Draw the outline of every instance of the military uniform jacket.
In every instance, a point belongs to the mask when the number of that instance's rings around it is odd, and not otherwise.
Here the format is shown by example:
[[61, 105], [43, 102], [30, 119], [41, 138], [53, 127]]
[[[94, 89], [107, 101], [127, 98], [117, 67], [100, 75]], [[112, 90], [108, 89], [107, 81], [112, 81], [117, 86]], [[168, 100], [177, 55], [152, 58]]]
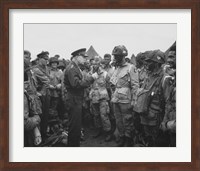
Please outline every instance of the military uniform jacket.
[[[51, 85], [56, 86], [60, 84], [61, 86], [62, 79], [62, 75], [63, 75], [62, 71], [58, 69], [54, 69], [50, 68], [49, 70], [50, 82]], [[55, 97], [59, 97], [61, 94], [61, 88], [60, 90], [56, 89], [51, 89], [50, 92], [50, 96]]]
[[39, 66], [34, 67], [33, 70], [33, 74], [35, 81], [36, 79], [36, 84], [37, 90], [41, 95], [45, 96], [47, 93], [49, 87], [50, 81], [47, 69], [45, 68], [43, 68], [38, 65]]
[[137, 91], [139, 87], [138, 73], [135, 66], [131, 64], [128, 63], [124, 63], [123, 65], [116, 68], [110, 80], [111, 84], [115, 86], [115, 90], [112, 96], [112, 102], [115, 103], [134, 103], [134, 102], [136, 98]]
[[76, 96], [81, 96], [83, 97], [84, 92], [84, 88], [89, 87], [90, 84], [93, 79], [92, 77], [89, 77], [85, 79], [83, 79], [83, 76], [80, 69], [79, 68], [74, 62], [71, 62], [67, 67], [65, 71], [64, 78], [64, 84], [67, 91], [68, 92]]
[[167, 90], [168, 85], [165, 84], [164, 74], [162, 69], [157, 70], [159, 71], [153, 73], [149, 73], [148, 78], [145, 79], [143, 84], [142, 87], [143, 88], [148, 90], [149, 88], [155, 80], [156, 80], [160, 81], [158, 82], [153, 86], [151, 94], [151, 98], [149, 106], [148, 113], [146, 114], [141, 115], [141, 123], [144, 125], [149, 125], [153, 126], [160, 125], [163, 119], [165, 111], [165, 106], [168, 94]]
[[99, 103], [101, 99], [102, 100], [109, 100], [109, 98], [108, 94], [107, 89], [109, 82], [109, 78], [108, 73], [104, 70], [100, 68], [99, 67], [98, 76], [98, 77], [91, 86], [90, 97], [90, 98], [93, 104], [94, 103]]
[[[168, 96], [166, 97], [165, 114], [163, 121], [164, 125], [165, 124], [169, 121], [176, 121], [176, 81], [174, 77], [170, 76], [166, 77], [164, 87], [167, 87], [165, 88]], [[171, 132], [175, 132], [177, 130], [170, 130]]]

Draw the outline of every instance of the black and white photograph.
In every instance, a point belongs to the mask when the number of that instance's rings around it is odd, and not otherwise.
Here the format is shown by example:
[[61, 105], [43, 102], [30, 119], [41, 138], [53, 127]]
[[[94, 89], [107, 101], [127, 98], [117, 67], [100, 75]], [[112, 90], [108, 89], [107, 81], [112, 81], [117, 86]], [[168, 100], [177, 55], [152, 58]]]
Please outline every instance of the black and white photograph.
[[24, 82], [24, 138], [24, 147], [132, 147], [176, 147], [176, 44], [178, 44], [177, 37], [177, 23], [84, 23], [23, 23]]

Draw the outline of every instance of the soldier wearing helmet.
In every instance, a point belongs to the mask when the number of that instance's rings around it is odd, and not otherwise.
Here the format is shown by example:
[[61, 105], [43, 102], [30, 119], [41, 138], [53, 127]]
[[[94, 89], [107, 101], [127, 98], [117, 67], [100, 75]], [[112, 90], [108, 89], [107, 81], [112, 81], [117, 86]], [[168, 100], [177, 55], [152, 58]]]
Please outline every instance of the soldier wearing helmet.
[[49, 117], [49, 121], [53, 119], [58, 119], [58, 113], [57, 108], [58, 110], [58, 104], [61, 97], [61, 83], [63, 75], [62, 71], [57, 68], [59, 63], [58, 58], [56, 57], [51, 57], [49, 60], [50, 69], [49, 67], [50, 84], [50, 102]]
[[118, 146], [132, 146], [132, 137], [133, 125], [132, 108], [132, 104], [134, 104], [138, 88], [139, 88], [138, 75], [137, 71], [135, 66], [126, 62], [125, 58], [128, 54], [128, 52], [125, 46], [121, 45], [114, 47], [112, 54], [114, 57], [115, 62], [116, 60], [116, 68], [110, 80], [112, 88], [113, 87], [114, 87], [114, 91], [112, 97], [113, 109], [115, 114], [116, 120], [117, 128], [119, 132], [120, 140], [118, 144]]
[[98, 130], [97, 134], [94, 136], [95, 138], [101, 135], [103, 132], [104, 131], [107, 135], [108, 136], [111, 129], [111, 124], [108, 116], [110, 111], [108, 103], [109, 97], [107, 89], [108, 88], [109, 80], [108, 73], [104, 70], [102, 69], [100, 65], [101, 63], [101, 58], [98, 56], [97, 55], [94, 59], [92, 69], [92, 71], [90, 72], [95, 73], [95, 71], [98, 75], [98, 77], [91, 86], [90, 94], [89, 95], [91, 102], [91, 111], [94, 117], [94, 124], [95, 126]]
[[[145, 60], [146, 61], [147, 77], [148, 78], [145, 78], [144, 82], [140, 90], [141, 92], [138, 92], [138, 99], [140, 99], [141, 95], [142, 94], [143, 94], [143, 99], [148, 99], [143, 101], [143, 105], [141, 105], [140, 110], [140, 115], [141, 123], [143, 127], [144, 131], [144, 134], [145, 146], [155, 147], [156, 146], [168, 146], [168, 138], [167, 134], [160, 134], [160, 130], [159, 128], [164, 116], [165, 110], [165, 105], [167, 98], [167, 87], [164, 86], [164, 73], [162, 67], [165, 61], [165, 56], [163, 52], [159, 50], [155, 50], [153, 51], [149, 51]], [[134, 109], [137, 113], [138, 111], [136, 105]], [[147, 92], [145, 93], [141, 93], [143, 92]]]

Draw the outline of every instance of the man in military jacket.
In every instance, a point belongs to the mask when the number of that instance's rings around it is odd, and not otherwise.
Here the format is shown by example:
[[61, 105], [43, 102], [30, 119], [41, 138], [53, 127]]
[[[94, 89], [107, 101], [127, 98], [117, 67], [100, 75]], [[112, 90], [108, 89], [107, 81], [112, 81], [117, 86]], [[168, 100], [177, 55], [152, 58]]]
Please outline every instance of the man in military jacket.
[[164, 53], [159, 50], [155, 50], [151, 52], [150, 52], [149, 56], [145, 59], [147, 67], [148, 76], [144, 81], [142, 88], [143, 89], [149, 90], [149, 94], [147, 98], [149, 98], [148, 103], [148, 111], [140, 114], [141, 122], [142, 126], [143, 124], [144, 132], [145, 146], [167, 146], [168, 142], [166, 141], [170, 138], [168, 138], [167, 134], [163, 134], [160, 130], [160, 125], [163, 119], [165, 112], [165, 106], [168, 93], [167, 92], [167, 87], [164, 86], [164, 75], [163, 70], [161, 66], [165, 63], [165, 57]]
[[94, 74], [86, 79], [83, 79], [82, 71], [81, 70], [79, 66], [84, 64], [86, 60], [85, 57], [87, 56], [86, 53], [86, 49], [84, 48], [76, 51], [71, 54], [72, 56], [72, 61], [67, 67], [65, 71], [64, 78], [64, 85], [67, 91], [65, 99], [66, 107], [67, 110], [69, 114], [69, 129], [68, 146], [71, 147], [79, 147], [80, 145], [81, 128], [82, 112], [82, 107], [84, 92], [84, 88], [88, 87], [94, 80], [97, 76], [97, 73]]
[[165, 131], [169, 132], [170, 138], [170, 146], [175, 147], [176, 145], [176, 46], [174, 47], [172, 47], [169, 52], [167, 62], [169, 66], [165, 77], [164, 87], [166, 87], [168, 96], [167, 96], [165, 108], [165, 114], [163, 120], [161, 124], [161, 128], [164, 132]]
[[121, 45], [115, 47], [112, 52], [112, 56], [113, 54], [115, 59], [117, 66], [110, 80], [111, 83], [115, 90], [112, 96], [112, 100], [114, 112], [116, 119], [117, 127], [119, 132], [120, 138], [120, 140], [118, 146], [122, 147], [123, 146], [132, 146], [132, 137], [133, 125], [132, 108], [132, 104], [134, 104], [138, 88], [139, 88], [138, 74], [135, 66], [131, 64], [125, 62], [125, 58], [128, 54], [128, 52], [125, 46]]
[[41, 102], [38, 96], [37, 97], [37, 93], [33, 77], [31, 71], [30, 62], [31, 58], [31, 54], [29, 51], [25, 50], [24, 53], [24, 146], [32, 146], [39, 145], [41, 142], [42, 141], [40, 131], [39, 129], [40, 125], [40, 121], [41, 121], [40, 117], [42, 113], [42, 109]]
[[40, 96], [42, 103], [42, 111], [41, 126], [41, 130], [42, 136], [46, 136], [48, 123], [49, 111], [50, 98], [49, 93], [49, 88], [53, 88], [52, 84], [51, 86], [50, 84], [49, 73], [47, 67], [47, 63], [49, 59], [49, 52], [45, 51], [42, 51], [41, 53], [37, 55], [38, 61], [38, 65], [34, 66], [32, 70], [33, 71], [33, 75], [36, 82], [36, 86], [39, 97]]

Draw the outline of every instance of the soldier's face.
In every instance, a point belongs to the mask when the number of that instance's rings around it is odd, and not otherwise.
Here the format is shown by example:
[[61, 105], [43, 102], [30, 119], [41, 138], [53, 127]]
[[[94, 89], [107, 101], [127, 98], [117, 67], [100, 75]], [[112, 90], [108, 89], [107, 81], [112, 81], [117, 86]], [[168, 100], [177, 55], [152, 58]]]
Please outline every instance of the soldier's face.
[[114, 58], [116, 62], [117, 67], [119, 64], [120, 66], [122, 62], [124, 58], [124, 57], [119, 55], [114, 55]]
[[55, 69], [56, 69], [58, 64], [56, 62], [52, 62], [54, 63], [51, 63], [51, 67]]
[[31, 57], [30, 54], [24, 54], [24, 60], [28, 63], [30, 64]]
[[151, 72], [155, 69], [156, 65], [156, 62], [151, 61], [148, 61], [147, 65], [146, 63], [146, 69]]
[[24, 59], [29, 60], [30, 63], [31, 58], [30, 54], [24, 54]]
[[109, 57], [104, 57], [105, 65], [107, 65], [111, 62], [111, 58]]

